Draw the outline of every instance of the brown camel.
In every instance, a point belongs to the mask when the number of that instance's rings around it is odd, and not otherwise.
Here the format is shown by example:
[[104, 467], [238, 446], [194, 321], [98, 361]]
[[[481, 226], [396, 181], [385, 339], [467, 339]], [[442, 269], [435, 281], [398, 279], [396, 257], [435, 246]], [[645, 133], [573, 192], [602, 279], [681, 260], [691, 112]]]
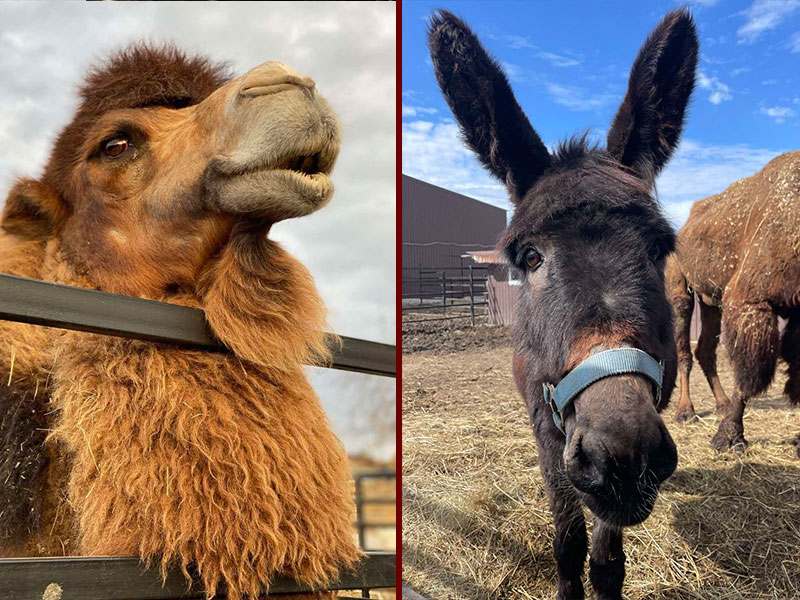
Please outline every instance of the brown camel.
[[193, 562], [210, 594], [224, 581], [230, 597], [257, 596], [260, 585], [279, 572], [313, 584], [323, 584], [360, 557], [352, 535], [353, 506], [347, 458], [303, 372], [303, 363], [327, 360], [324, 308], [307, 269], [266, 236], [273, 222], [314, 212], [328, 201], [333, 190], [328, 176], [338, 152], [339, 130], [334, 113], [309, 80], [279, 62], [267, 62], [236, 78], [203, 57], [190, 57], [173, 48], [134, 45], [88, 73], [74, 119], [57, 138], [40, 179], [20, 179], [9, 192], [2, 218], [0, 272], [202, 308], [215, 335], [234, 352], [229, 354], [206, 353], [133, 340], [62, 331], [0, 321], [0, 374], [0, 482], [0, 556], [131, 555], [184, 569]]
[[[702, 328], [695, 355], [714, 393], [718, 410], [725, 415], [711, 444], [720, 451], [732, 448], [742, 450], [747, 444], [743, 434], [742, 418], [747, 400], [765, 390], [772, 381], [779, 355], [788, 363], [788, 378], [784, 391], [793, 405], [800, 405], [800, 150], [776, 157], [755, 175], [736, 182], [723, 192], [694, 203], [688, 221], [678, 234], [678, 252], [668, 261], [667, 286], [676, 315], [676, 335], [681, 391], [675, 419], [683, 421], [694, 416], [688, 385], [692, 361], [689, 340], [689, 326], [694, 305], [693, 292], [699, 296]], [[721, 330], [733, 366], [737, 390], [730, 401], [725, 394], [716, 371], [716, 350]], [[787, 318], [788, 324], [780, 340], [778, 317]]]

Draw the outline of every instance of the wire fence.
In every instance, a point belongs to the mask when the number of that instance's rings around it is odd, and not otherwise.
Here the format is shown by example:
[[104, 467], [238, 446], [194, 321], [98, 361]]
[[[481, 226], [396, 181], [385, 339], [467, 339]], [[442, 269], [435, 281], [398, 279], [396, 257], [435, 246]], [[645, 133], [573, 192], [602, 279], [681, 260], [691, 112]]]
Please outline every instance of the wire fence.
[[[488, 315], [488, 285], [487, 266], [479, 265], [469, 265], [460, 267], [442, 267], [436, 268], [404, 267], [402, 282], [402, 306], [403, 322], [407, 324], [431, 321], [438, 321], [469, 318], [473, 328], [477, 319]], [[417, 317], [405, 319], [405, 315], [413, 313]]]

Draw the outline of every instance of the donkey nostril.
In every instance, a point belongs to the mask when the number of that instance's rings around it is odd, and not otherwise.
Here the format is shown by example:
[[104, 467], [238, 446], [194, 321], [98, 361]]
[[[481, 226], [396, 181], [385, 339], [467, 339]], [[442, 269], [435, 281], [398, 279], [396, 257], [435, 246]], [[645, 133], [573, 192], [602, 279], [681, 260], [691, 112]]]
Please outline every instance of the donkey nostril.
[[604, 473], [606, 460], [603, 452], [599, 453], [593, 448], [586, 444], [585, 436], [581, 435], [573, 441], [571, 456], [566, 462], [567, 472], [574, 485], [580, 490], [590, 493], [596, 493], [604, 488], [606, 481]]

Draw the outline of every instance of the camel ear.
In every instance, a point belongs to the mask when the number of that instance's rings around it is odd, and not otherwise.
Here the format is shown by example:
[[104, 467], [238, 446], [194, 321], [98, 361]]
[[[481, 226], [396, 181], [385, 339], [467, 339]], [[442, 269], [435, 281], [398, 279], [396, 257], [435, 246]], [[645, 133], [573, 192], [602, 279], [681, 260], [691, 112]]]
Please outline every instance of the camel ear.
[[234, 228], [226, 245], [203, 268], [198, 278], [197, 294], [212, 332], [240, 358], [276, 371], [292, 372], [306, 364], [326, 364], [331, 358], [331, 340], [323, 333], [326, 328], [325, 309], [308, 269], [276, 243], [268, 239], [265, 230], [239, 222]]
[[52, 236], [65, 214], [65, 207], [57, 195], [47, 185], [32, 179], [21, 179], [10, 189], [0, 220], [0, 227], [6, 232], [32, 239], [46, 239]]
[[550, 155], [516, 100], [503, 70], [487, 53], [475, 35], [463, 21], [449, 12], [442, 10], [432, 16], [428, 32], [428, 40], [436, 77], [444, 97], [458, 122], [465, 140], [487, 169], [506, 186], [513, 201], [519, 201], [550, 164]]
[[683, 126], [686, 108], [695, 84], [695, 73], [698, 56], [698, 42], [695, 24], [689, 12], [685, 8], [669, 12], [646, 39], [631, 69], [627, 93], [615, 117], [607, 138], [608, 152], [621, 163], [632, 168], [650, 185], [671, 156], [679, 141]]

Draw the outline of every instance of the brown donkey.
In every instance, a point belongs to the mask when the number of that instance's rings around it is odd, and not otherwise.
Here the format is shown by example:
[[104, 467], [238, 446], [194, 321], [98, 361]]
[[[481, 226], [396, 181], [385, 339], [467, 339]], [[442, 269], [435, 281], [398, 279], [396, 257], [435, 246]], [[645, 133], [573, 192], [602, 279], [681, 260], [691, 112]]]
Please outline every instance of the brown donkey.
[[[676, 315], [676, 336], [681, 392], [675, 419], [685, 420], [695, 416], [688, 385], [692, 361], [689, 339], [691, 317], [694, 306], [693, 291], [699, 297], [702, 327], [695, 354], [715, 396], [717, 408], [724, 416], [711, 444], [718, 452], [730, 449], [743, 450], [747, 444], [743, 434], [743, 412], [748, 399], [764, 391], [772, 381], [779, 355], [788, 363], [788, 378], [784, 391], [792, 405], [800, 405], [800, 233], [800, 150], [776, 157], [756, 174], [735, 183], [722, 193], [696, 202], [686, 223], [679, 232], [677, 251], [669, 260], [667, 270], [667, 287]], [[732, 363], [737, 389], [731, 401], [725, 394], [716, 371], [716, 352], [721, 330]], [[781, 340], [778, 325], [778, 317], [789, 319]]]
[[609, 132], [607, 149], [588, 147], [584, 139], [571, 139], [551, 154], [523, 114], [502, 71], [463, 22], [444, 10], [433, 17], [428, 35], [437, 79], [470, 147], [491, 173], [506, 185], [515, 211], [500, 244], [508, 260], [524, 274], [514, 329], [516, 348], [514, 376], [527, 406], [539, 447], [539, 459], [555, 523], [554, 551], [558, 569], [558, 599], [584, 598], [581, 578], [587, 551], [587, 536], [581, 501], [595, 514], [589, 574], [598, 599], [621, 599], [625, 557], [622, 546], [622, 527], [641, 522], [651, 513], [660, 484], [672, 474], [678, 461], [675, 446], [659, 414], [670, 398], [676, 371], [672, 316], [664, 285], [664, 260], [674, 247], [674, 234], [650, 193], [654, 178], [670, 157], [680, 138], [685, 110], [694, 85], [698, 46], [694, 23], [685, 9], [669, 13], [647, 38], [632, 67], [627, 94]]
[[10, 191], [2, 217], [0, 271], [19, 275], [203, 308], [213, 333], [233, 351], [229, 354], [200, 352], [138, 341], [0, 322], [0, 367], [4, 371], [0, 403], [0, 552], [5, 556], [78, 554], [95, 555], [136, 555], [158, 563], [196, 569], [210, 595], [223, 582], [230, 598], [257, 597], [261, 586], [278, 572], [318, 585], [358, 558], [351, 522], [354, 513], [348, 462], [304, 373], [304, 362], [325, 360], [324, 309], [307, 269], [266, 236], [273, 222], [314, 212], [328, 201], [333, 190], [328, 176], [339, 150], [339, 128], [333, 112], [310, 79], [277, 62], [267, 62], [236, 78], [204, 58], [187, 56], [172, 48], [133, 46], [88, 73], [74, 120], [58, 135], [41, 178], [20, 180]]

